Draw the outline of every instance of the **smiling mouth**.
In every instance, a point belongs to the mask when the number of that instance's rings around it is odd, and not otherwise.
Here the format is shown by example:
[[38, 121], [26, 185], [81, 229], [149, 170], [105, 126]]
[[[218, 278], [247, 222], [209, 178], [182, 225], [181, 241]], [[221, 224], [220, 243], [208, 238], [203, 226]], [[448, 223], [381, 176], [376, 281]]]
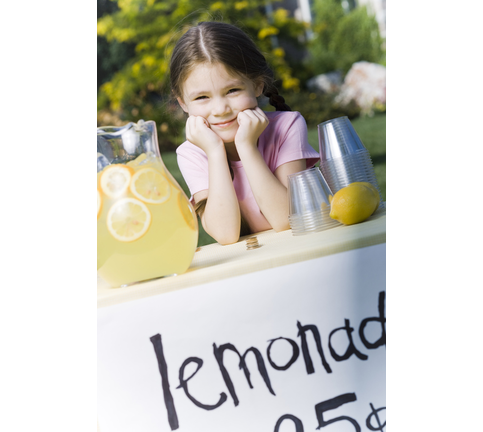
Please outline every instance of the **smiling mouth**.
[[215, 126], [221, 128], [226, 128], [232, 125], [236, 118], [225, 122], [215, 123], [212, 124], [212, 126]]

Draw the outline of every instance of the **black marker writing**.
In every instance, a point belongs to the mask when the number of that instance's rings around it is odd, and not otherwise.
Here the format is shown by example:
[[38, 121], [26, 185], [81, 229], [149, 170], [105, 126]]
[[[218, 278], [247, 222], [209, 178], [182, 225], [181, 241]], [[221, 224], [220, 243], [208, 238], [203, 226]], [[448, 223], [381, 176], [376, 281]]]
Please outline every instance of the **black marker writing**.
[[[378, 304], [378, 308], [379, 316], [367, 318], [362, 321], [359, 328], [359, 335], [361, 340], [367, 349], [375, 349], [381, 346], [386, 344], [386, 331], [385, 326], [386, 320], [384, 311], [385, 307], [385, 292], [381, 291], [379, 294]], [[373, 321], [381, 323], [381, 336], [375, 343], [370, 343], [366, 338], [364, 332], [365, 327], [368, 323]]]
[[292, 420], [295, 425], [295, 432], [304, 432], [304, 429], [302, 421], [296, 417], [290, 414], [285, 414], [279, 418], [275, 426], [274, 432], [279, 432], [279, 429], [281, 425], [284, 420]]
[[252, 347], [246, 350], [242, 357], [234, 345], [229, 342], [218, 347], [213, 343], [214, 354], [226, 385], [234, 402], [235, 406], [239, 405], [239, 401], [232, 381], [223, 361], [223, 352], [228, 349], [236, 353], [240, 358], [239, 368], [243, 369], [250, 388], [253, 388], [250, 378], [250, 373], [245, 360], [246, 355], [250, 352], [254, 353], [257, 361], [258, 369], [271, 394], [275, 395], [274, 391], [273, 391], [266, 367], [262, 356], [258, 349]]
[[[252, 353], [256, 359], [258, 370], [269, 392], [275, 396], [264, 358], [259, 350], [254, 347], [248, 348], [242, 356], [233, 343], [225, 343], [219, 346], [213, 343], [213, 353], [226, 386], [235, 406], [239, 406], [239, 400], [236, 393], [234, 385], [224, 361], [224, 351], [229, 350], [237, 354], [239, 359], [238, 367], [243, 371], [250, 388], [253, 389], [250, 372], [246, 360], [247, 353]], [[362, 320], [359, 327], [359, 334], [362, 344], [368, 349], [375, 349], [386, 344], [385, 292], [381, 291], [378, 296], [378, 315], [369, 317]], [[345, 361], [354, 355], [361, 360], [367, 360], [368, 356], [357, 349], [353, 337], [354, 329], [350, 324], [350, 319], [344, 319], [344, 326], [332, 330], [329, 334], [327, 342], [330, 354], [337, 361]], [[285, 337], [279, 337], [274, 339], [269, 339], [266, 354], [269, 363], [274, 370], [285, 371], [296, 362], [300, 354], [300, 348], [295, 340]], [[161, 335], [157, 334], [150, 338], [157, 359], [159, 372], [161, 376], [161, 386], [171, 431], [180, 428], [173, 398], [170, 388], [167, 365]], [[221, 392], [218, 401], [212, 405], [204, 403], [190, 393], [189, 383], [202, 368], [203, 362], [202, 358], [192, 356], [184, 360], [179, 370], [179, 384], [178, 389], [182, 388], [188, 399], [196, 406], [205, 410], [214, 410], [221, 406], [228, 398], [227, 393]], [[297, 320], [297, 328], [306, 371], [308, 375], [313, 374], [315, 370], [308, 343], [308, 331], [312, 334], [322, 365], [327, 373], [333, 373], [331, 368], [325, 357], [320, 332], [316, 325], [312, 324], [303, 325]], [[329, 419], [324, 418], [325, 413], [342, 405], [356, 400], [355, 393], [346, 393], [335, 398], [324, 401], [315, 406], [319, 428], [324, 427], [337, 421], [348, 421], [355, 427], [356, 432], [360, 432], [360, 427], [356, 420], [346, 416]], [[386, 407], [375, 410], [371, 403], [372, 413], [366, 418], [366, 424], [369, 430], [382, 430], [386, 425], [385, 421], [381, 424], [378, 413]], [[289, 361], [277, 359], [276, 351], [272, 353], [272, 347], [278, 343], [288, 343], [292, 351]], [[278, 431], [283, 421], [291, 421], [295, 424], [296, 432], [304, 431], [302, 423], [297, 417], [290, 414], [286, 414], [278, 420], [275, 430]], [[344, 353], [337, 352], [334, 348], [332, 339], [340, 331], [347, 339], [347, 347]], [[380, 327], [380, 334], [375, 341], [369, 341], [366, 335], [366, 328], [369, 323], [377, 323]], [[192, 363], [196, 364], [196, 369], [190, 376], [185, 377], [186, 368]]]
[[[386, 421], [381, 425], [378, 413], [379, 412], [386, 409], [386, 407], [382, 407], [376, 410], [373, 405], [371, 402], [370, 405], [372, 412], [367, 418], [366, 421], [366, 425], [370, 431], [383, 431], [383, 429], [386, 425]], [[373, 426], [371, 422], [371, 417], [374, 417], [377, 423], [377, 427]]]
[[328, 411], [335, 409], [346, 403], [353, 402], [357, 400], [355, 393], [346, 393], [331, 399], [322, 402], [315, 405], [316, 416], [319, 423], [319, 426], [315, 429], [319, 429], [335, 422], [340, 421], [349, 421], [355, 428], [356, 432], [361, 432], [361, 429], [357, 421], [350, 417], [346, 416], [342, 416], [338, 417], [328, 420], [324, 420], [323, 414]]
[[[282, 337], [281, 337], [274, 339], [270, 340], [270, 343], [267, 349], [267, 355], [269, 362], [274, 369], [279, 370], [287, 370], [297, 359], [299, 355], [300, 351], [298, 346], [296, 342], [291, 339]], [[273, 362], [273, 361], [270, 354], [271, 348], [274, 342], [283, 339], [287, 341], [291, 344], [293, 352], [291, 359], [287, 362], [287, 364], [283, 366], [279, 366]]]
[[325, 358], [322, 347], [320, 333], [315, 325], [306, 325], [302, 326], [298, 320], [297, 322], [298, 332], [297, 336], [301, 336], [302, 347], [302, 351], [306, 368], [307, 373], [310, 374], [314, 373], [314, 369], [313, 365], [308, 348], [306, 336], [306, 331], [310, 330], [314, 337], [318, 353], [320, 355], [322, 364], [327, 372], [331, 373], [332, 371], [330, 367]]
[[169, 381], [168, 376], [167, 364], [164, 355], [161, 334], [157, 334], [149, 338], [153, 345], [156, 356], [158, 362], [158, 366], [161, 376], [162, 386], [165, 404], [167, 410], [168, 416], [168, 420], [171, 430], [175, 430], [179, 428], [178, 418], [174, 404], [174, 401], [170, 389]]
[[[202, 403], [197, 400], [189, 393], [188, 388], [188, 381], [196, 374], [203, 364], [203, 360], [199, 358], [195, 357], [190, 357], [184, 361], [179, 371], [179, 377], [180, 385], [176, 388], [183, 388], [187, 397], [197, 406], [206, 410], [212, 410], [217, 408], [223, 404], [227, 400], [227, 396], [224, 392], [220, 393], [220, 398], [217, 404], [213, 405], [207, 405]], [[184, 374], [185, 367], [190, 363], [197, 363], [197, 368], [192, 375], [185, 379]]]
[[[354, 354], [361, 360], [367, 360], [368, 356], [358, 351], [354, 344], [352, 337], [352, 333], [354, 329], [350, 325], [350, 321], [347, 319], [345, 319], [345, 326], [333, 330], [329, 335], [329, 349], [333, 358], [337, 361], [341, 361], [346, 360]], [[333, 348], [331, 343], [331, 339], [333, 335], [337, 332], [345, 329], [349, 343], [348, 347], [346, 351], [343, 355], [338, 355]]]

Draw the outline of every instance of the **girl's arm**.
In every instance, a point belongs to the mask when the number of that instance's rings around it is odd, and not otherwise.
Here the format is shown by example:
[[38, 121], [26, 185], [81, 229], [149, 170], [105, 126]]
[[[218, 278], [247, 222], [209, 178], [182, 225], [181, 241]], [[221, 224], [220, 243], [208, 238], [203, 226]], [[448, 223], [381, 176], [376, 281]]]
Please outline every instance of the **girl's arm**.
[[289, 216], [288, 193], [288, 175], [307, 169], [305, 159], [293, 161], [289, 162], [278, 167], [274, 174], [270, 170], [266, 164], [257, 148], [253, 150], [245, 152], [243, 156], [239, 153], [255, 198], [260, 209], [267, 220], [276, 232], [286, 230], [290, 228], [288, 217]]
[[223, 245], [234, 243], [239, 240], [241, 219], [239, 206], [229, 169], [226, 154], [221, 152], [208, 154], [209, 189], [194, 194], [194, 198], [196, 203], [206, 198], [206, 205], [201, 217], [201, 221], [205, 231], [219, 243]]
[[[257, 147], [257, 141], [261, 132], [257, 134], [258, 130], [265, 121], [266, 117], [262, 110], [258, 109], [245, 111], [238, 116], [240, 125], [235, 141], [238, 153], [242, 162], [255, 198], [260, 209], [267, 220], [275, 231], [279, 232], [290, 228], [288, 217], [289, 213], [288, 198], [288, 175], [306, 169], [305, 159], [289, 162], [278, 167], [274, 174], [269, 169]], [[266, 123], [262, 130], [266, 127]]]
[[187, 122], [186, 130], [187, 140], [204, 150], [208, 158], [209, 185], [208, 189], [194, 194], [195, 204], [206, 198], [206, 206], [201, 218], [202, 225], [206, 232], [222, 245], [234, 243], [239, 240], [240, 230], [240, 211], [229, 168], [223, 141], [212, 131], [206, 125], [205, 120], [201, 117], [190, 117]]

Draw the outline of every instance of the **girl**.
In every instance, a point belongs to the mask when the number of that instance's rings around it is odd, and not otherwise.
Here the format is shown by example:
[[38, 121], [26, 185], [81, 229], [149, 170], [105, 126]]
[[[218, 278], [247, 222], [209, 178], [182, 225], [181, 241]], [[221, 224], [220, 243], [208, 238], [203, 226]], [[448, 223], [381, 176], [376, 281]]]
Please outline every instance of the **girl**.
[[[250, 38], [235, 26], [218, 22], [201, 22], [183, 35], [175, 46], [170, 63], [170, 73], [172, 90], [181, 107], [188, 115], [186, 126], [186, 141], [177, 148], [178, 164], [191, 193], [191, 200], [206, 232], [222, 245], [236, 242], [241, 235], [272, 229], [279, 231], [289, 229], [287, 188], [288, 182], [287, 175], [312, 167], [318, 160], [319, 154], [308, 144], [306, 122], [299, 113], [291, 111], [275, 87], [273, 74], [264, 57]], [[257, 98], [263, 94], [269, 98], [270, 103], [276, 108], [276, 112], [263, 112], [258, 106]]]

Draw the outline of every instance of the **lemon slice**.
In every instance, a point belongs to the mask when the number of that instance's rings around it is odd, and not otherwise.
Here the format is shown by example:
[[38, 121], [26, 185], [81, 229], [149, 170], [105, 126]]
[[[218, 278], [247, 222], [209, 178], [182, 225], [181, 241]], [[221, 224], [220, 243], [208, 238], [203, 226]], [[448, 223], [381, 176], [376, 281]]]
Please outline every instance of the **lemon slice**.
[[100, 186], [102, 190], [108, 197], [112, 198], [116, 198], [124, 194], [127, 190], [129, 186], [131, 180], [133, 169], [124, 165], [111, 165], [104, 170], [100, 178]]
[[160, 204], [166, 201], [170, 197], [171, 193], [169, 182], [160, 172], [153, 168], [143, 168], [135, 173], [132, 178], [130, 186], [130, 189], [133, 195], [144, 202], [152, 204]]
[[181, 212], [185, 221], [190, 228], [194, 230], [195, 230], [196, 226], [197, 219], [191, 205], [186, 198], [182, 193], [179, 193], [178, 198], [178, 205]]
[[140, 155], [135, 159], [128, 162], [127, 161], [127, 165], [134, 167], [137, 166], [147, 158], [147, 154], [145, 153], [143, 153]]
[[150, 211], [144, 203], [134, 198], [122, 198], [112, 205], [107, 215], [107, 227], [111, 235], [116, 239], [123, 242], [129, 242], [134, 241], [140, 238], [146, 233], [150, 226], [152, 217]]
[[102, 204], [102, 200], [101, 195], [98, 189], [97, 192], [97, 218], [98, 220], [101, 212]]

